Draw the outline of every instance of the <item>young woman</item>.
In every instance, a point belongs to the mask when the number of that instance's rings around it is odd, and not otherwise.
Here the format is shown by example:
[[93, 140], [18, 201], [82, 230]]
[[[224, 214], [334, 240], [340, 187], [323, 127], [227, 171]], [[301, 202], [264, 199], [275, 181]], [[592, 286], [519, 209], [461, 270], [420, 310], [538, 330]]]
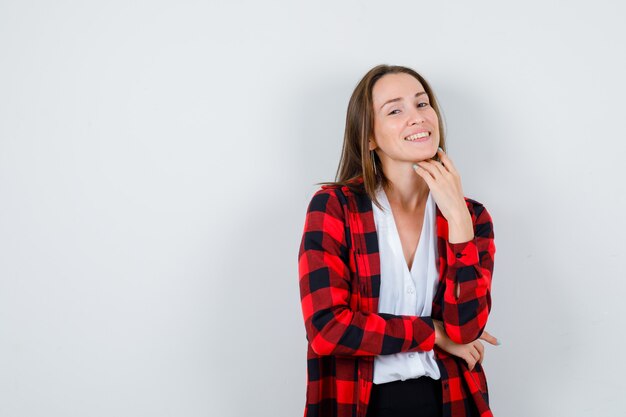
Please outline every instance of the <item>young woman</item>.
[[306, 417], [492, 416], [489, 406], [486, 378], [481, 365], [485, 348], [479, 338], [496, 345], [496, 339], [484, 330], [491, 307], [490, 292], [495, 250], [492, 220], [484, 205], [464, 196], [459, 172], [446, 154], [442, 119], [433, 91], [424, 78], [409, 67], [380, 65], [370, 70], [357, 85], [348, 105], [343, 149], [336, 182], [326, 183], [315, 193], [308, 207], [299, 254], [299, 279], [302, 310], [308, 343]]

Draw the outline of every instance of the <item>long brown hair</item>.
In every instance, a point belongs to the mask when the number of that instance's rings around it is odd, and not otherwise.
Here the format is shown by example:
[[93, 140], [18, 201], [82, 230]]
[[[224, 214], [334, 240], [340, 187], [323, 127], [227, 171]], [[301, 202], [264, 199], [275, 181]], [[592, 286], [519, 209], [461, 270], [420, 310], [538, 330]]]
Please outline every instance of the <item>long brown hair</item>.
[[[366, 192], [372, 201], [379, 207], [382, 207], [375, 196], [375, 190], [380, 185], [387, 187], [389, 183], [383, 172], [380, 160], [374, 151], [371, 157], [368, 145], [369, 138], [373, 136], [374, 122], [372, 90], [374, 85], [382, 76], [389, 74], [406, 73], [417, 79], [422, 85], [429, 98], [430, 102], [438, 117], [438, 121], [440, 137], [440, 147], [446, 152], [444, 125], [442, 115], [435, 95], [431, 87], [424, 77], [411, 68], [400, 66], [392, 66], [383, 64], [370, 69], [356, 86], [349, 101], [347, 112], [342, 153], [334, 182], [322, 182], [317, 185], [345, 185], [355, 192]], [[362, 183], [356, 180], [362, 176]]]

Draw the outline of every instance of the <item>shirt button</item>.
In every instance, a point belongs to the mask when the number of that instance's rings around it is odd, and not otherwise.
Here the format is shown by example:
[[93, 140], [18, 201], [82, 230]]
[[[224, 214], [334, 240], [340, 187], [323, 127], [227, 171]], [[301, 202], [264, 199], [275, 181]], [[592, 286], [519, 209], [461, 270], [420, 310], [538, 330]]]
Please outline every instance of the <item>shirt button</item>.
[[412, 358], [416, 355], [413, 353], [411, 353], [408, 355], [410, 359], [411, 358]]
[[414, 293], [414, 289], [412, 288], [408, 288], [407, 291], [407, 293], [412, 294]]
[[456, 256], [456, 258], [459, 258], [463, 256], [463, 254], [461, 253], [457, 253]]

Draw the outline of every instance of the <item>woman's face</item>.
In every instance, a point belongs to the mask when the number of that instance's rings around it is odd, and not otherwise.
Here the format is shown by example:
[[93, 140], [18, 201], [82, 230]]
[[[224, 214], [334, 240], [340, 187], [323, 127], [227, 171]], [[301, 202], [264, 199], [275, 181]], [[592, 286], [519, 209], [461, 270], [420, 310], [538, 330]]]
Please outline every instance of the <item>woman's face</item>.
[[374, 109], [374, 139], [370, 138], [369, 145], [370, 150], [375, 149], [384, 167], [389, 168], [394, 165], [405, 164], [411, 167], [414, 162], [432, 158], [437, 152], [439, 145], [439, 127], [437, 114], [430, 104], [429, 98], [420, 82], [411, 75], [405, 73], [385, 74], [373, 86], [372, 94]]

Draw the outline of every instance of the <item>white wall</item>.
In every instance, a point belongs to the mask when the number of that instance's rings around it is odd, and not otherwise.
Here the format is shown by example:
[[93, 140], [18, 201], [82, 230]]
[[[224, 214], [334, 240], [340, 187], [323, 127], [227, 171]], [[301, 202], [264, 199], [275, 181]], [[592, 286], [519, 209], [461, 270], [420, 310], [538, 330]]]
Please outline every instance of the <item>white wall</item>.
[[487, 346], [485, 364], [495, 416], [621, 416], [623, 324], [625, 199], [623, 191], [625, 71], [623, 7], [619, 2], [375, 1], [137, 1], [3, 1], [0, 5], [0, 414], [7, 417], [140, 416], [299, 416], [304, 408], [306, 342], [299, 303], [297, 257], [306, 206], [319, 181], [333, 180], [338, 161], [349, 94], [367, 70], [380, 63], [408, 65], [423, 73], [434, 86], [447, 119], [449, 154], [462, 174], [465, 194], [484, 203], [493, 215], [497, 249], [489, 331], [502, 339], [502, 347]]

